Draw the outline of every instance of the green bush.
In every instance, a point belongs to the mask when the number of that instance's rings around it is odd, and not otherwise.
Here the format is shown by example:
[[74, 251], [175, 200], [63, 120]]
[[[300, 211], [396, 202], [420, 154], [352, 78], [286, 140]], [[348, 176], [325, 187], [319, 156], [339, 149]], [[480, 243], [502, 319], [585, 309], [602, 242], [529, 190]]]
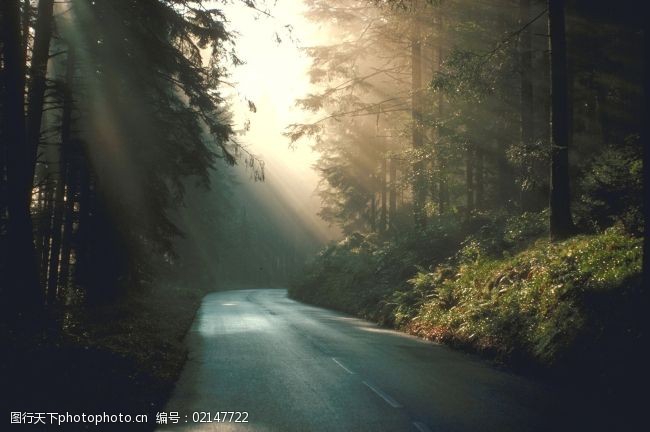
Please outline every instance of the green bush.
[[561, 243], [542, 241], [510, 258], [497, 259], [479, 256], [473, 261], [465, 260], [458, 265], [456, 273], [447, 279], [434, 278], [435, 273], [421, 274], [411, 280], [415, 290], [429, 289], [431, 299], [424, 302], [411, 324], [412, 331], [429, 338], [454, 342], [496, 352], [500, 357], [524, 356], [546, 366], [574, 361], [578, 350], [586, 350], [604, 336], [611, 326], [635, 327], [635, 316], [622, 317], [628, 323], [610, 322], [608, 309], [616, 309], [613, 305], [634, 296], [640, 285], [642, 248], [641, 241], [625, 234], [619, 229], [613, 228], [600, 235], [576, 237]]
[[606, 149], [602, 152], [594, 156], [589, 169], [581, 177], [578, 187], [578, 199], [575, 207], [577, 215], [577, 223], [585, 229], [602, 230], [619, 222], [625, 226], [627, 231], [640, 236], [643, 230], [644, 220], [642, 207], [643, 175], [641, 151], [642, 146], [638, 142], [639, 136], [633, 135], [620, 145]]
[[436, 219], [423, 231], [411, 230], [389, 240], [354, 234], [322, 251], [307, 269], [304, 277], [291, 286], [290, 294], [293, 298], [340, 310], [408, 331], [426, 338], [486, 352], [505, 361], [523, 360], [527, 363], [559, 369], [584, 360], [588, 354], [590, 364], [605, 364], [604, 352], [615, 353], [630, 345], [640, 322], [637, 297], [641, 282], [642, 240], [630, 235], [621, 227], [613, 227], [600, 234], [578, 236], [560, 243], [550, 243], [546, 238], [547, 213], [527, 213], [512, 217], [480, 216], [462, 224], [448, 217]]
[[425, 230], [411, 230], [394, 233], [391, 238], [381, 239], [374, 235], [365, 236], [356, 232], [338, 243], [328, 246], [308, 265], [302, 278], [290, 285], [289, 293], [293, 298], [340, 310], [374, 320], [384, 324], [393, 325], [397, 316], [394, 309], [400, 305], [392, 296], [402, 291], [408, 296], [412, 295], [407, 281], [418, 272], [418, 268], [440, 262], [457, 252], [462, 236], [462, 230], [457, 218], [451, 215], [434, 219]]

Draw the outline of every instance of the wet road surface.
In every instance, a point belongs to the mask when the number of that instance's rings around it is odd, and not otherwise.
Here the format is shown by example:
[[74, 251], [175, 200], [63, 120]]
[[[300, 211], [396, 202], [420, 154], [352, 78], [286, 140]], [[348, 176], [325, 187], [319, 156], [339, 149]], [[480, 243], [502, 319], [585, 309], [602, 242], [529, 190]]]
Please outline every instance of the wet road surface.
[[[261, 289], [218, 292], [205, 297], [187, 338], [189, 358], [165, 411], [179, 413], [179, 423], [159, 427], [158, 431], [421, 431], [478, 431], [517, 432], [559, 430], [563, 426], [557, 412], [557, 402], [548, 388], [536, 382], [498, 369], [475, 357], [330, 310], [310, 306], [288, 299], [286, 290]], [[231, 416], [233, 420], [246, 418], [248, 422], [216, 423], [214, 419], [217, 412], [247, 412]]]

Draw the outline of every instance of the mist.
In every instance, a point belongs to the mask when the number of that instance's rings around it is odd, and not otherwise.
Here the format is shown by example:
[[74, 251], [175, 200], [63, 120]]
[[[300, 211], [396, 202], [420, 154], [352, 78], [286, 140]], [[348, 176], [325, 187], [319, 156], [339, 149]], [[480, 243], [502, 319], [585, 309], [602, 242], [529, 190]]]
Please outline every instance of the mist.
[[201, 430], [309, 432], [350, 431], [604, 431], [642, 428], [647, 337], [648, 283], [647, 88], [643, 60], [648, 37], [642, 7], [633, 1], [565, 0], [2, 0], [0, 7], [0, 315], [2, 402], [13, 424], [38, 424], [38, 430], [195, 432]]
[[[229, 18], [227, 29], [237, 35], [234, 44], [237, 56], [245, 63], [229, 68], [222, 90], [232, 116], [231, 122], [236, 133], [232, 139], [242, 146], [241, 161], [231, 168], [222, 163], [210, 173], [210, 181], [207, 187], [189, 187], [185, 205], [179, 213], [178, 226], [185, 235], [175, 241], [183, 261], [190, 255], [197, 260], [187, 268], [194, 276], [181, 273], [178, 277], [195, 279], [197, 274], [204, 276], [202, 290], [265, 286], [270, 287], [286, 287], [323, 245], [340, 237], [339, 229], [319, 218], [320, 203], [317, 193], [319, 179], [314, 167], [318, 156], [309, 143], [294, 147], [284, 134], [287, 124], [308, 120], [313, 115], [297, 110], [295, 100], [311, 87], [306, 72], [311, 62], [301, 47], [323, 40], [323, 35], [313, 29], [304, 18], [304, 5], [299, 0], [279, 3], [268, 16], [239, 2], [226, 6], [223, 11]], [[253, 158], [261, 164], [248, 164]]]

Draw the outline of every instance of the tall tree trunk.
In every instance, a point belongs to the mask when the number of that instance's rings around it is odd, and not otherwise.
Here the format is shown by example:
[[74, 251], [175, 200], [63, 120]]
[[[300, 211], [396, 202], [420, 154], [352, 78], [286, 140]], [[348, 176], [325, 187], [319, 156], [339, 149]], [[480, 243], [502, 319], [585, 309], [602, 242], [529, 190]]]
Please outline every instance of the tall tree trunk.
[[[0, 125], [0, 233], [6, 232], [6, 225], [8, 221], [7, 196], [6, 171], [7, 164], [5, 142], [2, 130]], [[6, 262], [6, 258], [7, 253], [5, 240], [3, 236], [0, 236], [0, 272], [4, 272], [4, 265]], [[0, 109], [0, 117], [2, 113]], [[2, 26], [1, 21], [0, 26]]]
[[[83, 152], [80, 140], [72, 140], [71, 152], [66, 204], [65, 212], [64, 231], [62, 246], [62, 258], [59, 281], [59, 287], [65, 288], [70, 279], [83, 279], [90, 270], [93, 259], [93, 251], [92, 247], [96, 213], [96, 200], [94, 196], [96, 185], [90, 171], [90, 164]], [[78, 210], [77, 215], [78, 225], [77, 234], [73, 233], [75, 216], [75, 203], [78, 199]], [[74, 273], [70, 272], [71, 256], [73, 248], [75, 257]], [[245, 208], [243, 213], [245, 218]]]
[[387, 220], [387, 184], [386, 180], [387, 170], [387, 160], [385, 155], [382, 155], [381, 170], [381, 177], [380, 181], [381, 195], [380, 211], [379, 228], [379, 232], [381, 233], [385, 232], [386, 228]]
[[568, 89], [568, 75], [566, 45], [565, 14], [565, 0], [549, 0], [549, 25], [551, 52], [551, 120], [552, 124], [551, 141], [551, 178], [549, 206], [550, 210], [550, 236], [552, 240], [560, 240], [570, 237], [575, 231], [571, 215], [570, 198], [569, 160], [568, 156], [570, 133]]
[[466, 154], [466, 159], [465, 157], [466, 165], [466, 216], [468, 220], [471, 216], [471, 214], [474, 209], [474, 147], [473, 143], [467, 143]]
[[482, 148], [476, 148], [475, 161], [475, 207], [478, 209], [484, 209], [485, 200], [484, 193], [484, 153]]
[[[72, 252], [74, 221], [74, 207], [77, 199], [76, 194], [78, 181], [83, 182], [76, 174], [71, 160], [67, 172], [65, 205], [63, 215], [63, 232], [61, 238], [61, 260], [57, 284], [59, 288], [64, 289], [68, 286], [68, 282], [70, 278], [70, 263], [72, 256]], [[84, 202], [82, 198], [79, 203], [79, 212], [89, 212], [89, 203], [90, 199]], [[79, 222], [79, 229], [88, 229], [89, 221], [87, 219]], [[75, 266], [79, 266], [83, 254], [76, 252]], [[88, 194], [90, 193], [88, 188]]]
[[3, 0], [0, 4], [3, 20], [0, 36], [4, 50], [4, 68], [2, 76], [3, 96], [2, 132], [7, 154], [7, 174], [8, 240], [6, 292], [7, 297], [15, 302], [12, 308], [20, 314], [39, 305], [41, 300], [38, 282], [38, 273], [34, 245], [32, 220], [30, 212], [31, 188], [27, 189], [24, 185], [29, 184], [31, 166], [30, 153], [26, 144], [24, 106], [25, 73], [22, 49], [20, 5], [18, 0]]
[[49, 58], [49, 50], [52, 33], [53, 15], [53, 0], [39, 0], [38, 5], [37, 19], [35, 29], [34, 44], [31, 61], [28, 98], [26, 134], [29, 161], [27, 177], [23, 186], [26, 194], [30, 195], [35, 171], [37, 151], [40, 138], [46, 83], [47, 65]]
[[[647, 288], [650, 284], [650, 223], [648, 215], [650, 214], [650, 144], [648, 122], [647, 120], [643, 122], [640, 141], [643, 151], [643, 202], [645, 218], [642, 269], [643, 284], [646, 288], [643, 292], [643, 304], [642, 310], [647, 311], [650, 304], [650, 293]], [[646, 71], [645, 75], [644, 90], [644, 116], [642, 117], [647, 119], [650, 114], [650, 74]], [[650, 49], [650, 37], [649, 33], [650, 27], [649, 23], [650, 19], [646, 10], [644, 33], [644, 40], [645, 56], [647, 60]], [[647, 319], [646, 322], [646, 340], [647, 342]]]
[[376, 216], [377, 210], [376, 212], [377, 202], [376, 197], [374, 192], [372, 192], [370, 200], [370, 208], [369, 223], [370, 229], [373, 233], [377, 231], [376, 220]]
[[49, 176], [48, 177], [48, 182], [45, 187], [45, 191], [43, 195], [44, 199], [43, 205], [37, 225], [38, 229], [37, 238], [38, 239], [37, 244], [40, 244], [40, 285], [44, 287], [47, 280], [49, 257], [51, 250], [51, 240], [54, 199], [54, 187]]
[[[519, 39], [520, 71], [520, 117], [521, 143], [524, 149], [529, 148], [533, 143], [535, 139], [534, 126], [534, 111], [533, 94], [532, 71], [532, 34], [530, 25], [521, 32]], [[520, 5], [519, 9], [520, 13], [519, 23], [522, 27], [528, 25], [530, 18], [530, 0], [520, 0]], [[521, 203], [524, 210], [528, 211], [534, 209], [534, 190], [530, 188], [521, 191]]]
[[[539, 92], [538, 105], [543, 111], [541, 117], [542, 121], [537, 123], [540, 130], [540, 137], [543, 137], [543, 144], [550, 149], [551, 137], [551, 124], [550, 120], [551, 116], [551, 63], [549, 45], [547, 40], [546, 47], [541, 54], [541, 78], [542, 84]], [[547, 207], [549, 203], [550, 189], [550, 158], [538, 158], [535, 173], [545, 173], [537, 179], [536, 202], [538, 211]]]
[[29, 29], [31, 14], [31, 4], [30, 0], [23, 0], [22, 23], [22, 35], [23, 55], [23, 59], [26, 64], [27, 55], [29, 48], [30, 36]]
[[440, 181], [439, 190], [439, 212], [442, 214], [448, 211], [450, 204], [450, 197], [447, 176], [443, 175]]
[[390, 177], [389, 190], [389, 203], [388, 218], [389, 228], [392, 230], [396, 228], [397, 195], [397, 162], [394, 157], [391, 157], [389, 161], [389, 173]]
[[[437, 203], [438, 197], [438, 178], [435, 174], [437, 167], [437, 156], [438, 158], [437, 146], [439, 139], [438, 129], [434, 126], [429, 127], [431, 147], [433, 150], [433, 157], [427, 166], [428, 173], [427, 177], [428, 183], [428, 192], [432, 203]], [[428, 41], [428, 48], [430, 57], [429, 68], [429, 72], [432, 79], [436, 77], [436, 73], [440, 70], [440, 34], [432, 34]], [[436, 103], [432, 98], [431, 113], [436, 115]], [[434, 97], [438, 95], [437, 91]], [[433, 29], [436, 29], [435, 24]], [[436, 18], [433, 19], [435, 23]]]
[[37, 235], [35, 235], [35, 254], [37, 258], [42, 262], [42, 258], [44, 247], [43, 236], [39, 234], [42, 232], [42, 220], [46, 217], [42, 216], [46, 213], [45, 181], [38, 187], [38, 191], [36, 195], [35, 208], [36, 206], [36, 221], [33, 216], [32, 220], [35, 225], [39, 227]]
[[49, 273], [47, 286], [48, 300], [51, 303], [56, 301], [58, 287], [61, 246], [65, 189], [69, 178], [69, 150], [71, 134], [71, 130], [72, 106], [73, 102], [72, 95], [75, 61], [73, 48], [69, 45], [68, 50], [66, 69], [66, 77], [63, 104], [61, 123], [61, 143], [59, 155], [59, 173], [55, 198], [55, 203], [52, 233], [52, 240], [49, 267]]
[[423, 145], [422, 110], [421, 96], [422, 84], [422, 52], [420, 28], [420, 24], [417, 16], [412, 17], [411, 52], [411, 67], [412, 79], [411, 83], [412, 103], [412, 146], [415, 151], [417, 160], [413, 165], [414, 176], [413, 185], [413, 197], [414, 217], [416, 226], [422, 227], [426, 225], [426, 219], [424, 208], [426, 197], [426, 179], [421, 152]]
[[[436, 136], [438, 143], [436, 150], [436, 161], [438, 181], [438, 210], [440, 214], [446, 212], [449, 206], [449, 195], [446, 171], [446, 166], [442, 148], [442, 135], [438, 129]], [[441, 70], [443, 63], [443, 50], [442, 41], [443, 21], [441, 7], [438, 8], [439, 15], [436, 20], [437, 39], [436, 48], [436, 56], [437, 70]], [[437, 120], [442, 121], [444, 114], [444, 100], [442, 91], [437, 91]]]
[[[0, 126], [0, 233], [6, 233], [8, 221], [8, 204], [6, 174], [7, 166], [7, 142], [4, 135], [6, 124], [3, 122]], [[5, 267], [7, 264], [7, 258], [9, 253], [5, 235], [0, 235], [0, 272], [4, 274], [6, 272]], [[5, 7], [0, 8], [0, 52], [4, 54], [4, 41], [6, 36], [5, 31], [7, 27], [4, 20], [5, 12]], [[5, 81], [2, 77], [4, 66], [0, 67], [0, 78], [3, 80], [0, 84], [0, 95], [4, 94]], [[0, 116], [4, 117], [2, 108], [6, 100], [4, 96], [0, 105]], [[2, 293], [3, 289], [0, 289], [0, 293]]]
[[494, 141], [494, 149], [493, 153], [497, 170], [497, 177], [496, 181], [497, 187], [497, 200], [500, 206], [505, 209], [514, 207], [513, 198], [516, 191], [516, 187], [514, 177], [514, 170], [510, 163], [508, 162], [505, 145], [496, 138]]

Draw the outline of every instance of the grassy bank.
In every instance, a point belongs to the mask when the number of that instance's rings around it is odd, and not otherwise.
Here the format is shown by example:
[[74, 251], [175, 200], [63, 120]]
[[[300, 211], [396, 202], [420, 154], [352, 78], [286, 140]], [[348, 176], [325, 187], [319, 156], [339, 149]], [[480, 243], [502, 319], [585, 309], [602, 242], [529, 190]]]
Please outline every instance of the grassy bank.
[[577, 236], [564, 242], [552, 243], [545, 239], [545, 215], [527, 214], [515, 218], [496, 220], [476, 220], [473, 226], [460, 226], [449, 220], [436, 221], [425, 232], [402, 235], [399, 240], [381, 241], [371, 236], [353, 235], [321, 252], [308, 269], [306, 276], [293, 284], [289, 292], [293, 298], [355, 314], [427, 338], [482, 353], [503, 363], [539, 369], [561, 376], [581, 370], [585, 376], [612, 374], [634, 349], [638, 341], [642, 316], [637, 300], [641, 286], [642, 241], [615, 227], [598, 234]]

